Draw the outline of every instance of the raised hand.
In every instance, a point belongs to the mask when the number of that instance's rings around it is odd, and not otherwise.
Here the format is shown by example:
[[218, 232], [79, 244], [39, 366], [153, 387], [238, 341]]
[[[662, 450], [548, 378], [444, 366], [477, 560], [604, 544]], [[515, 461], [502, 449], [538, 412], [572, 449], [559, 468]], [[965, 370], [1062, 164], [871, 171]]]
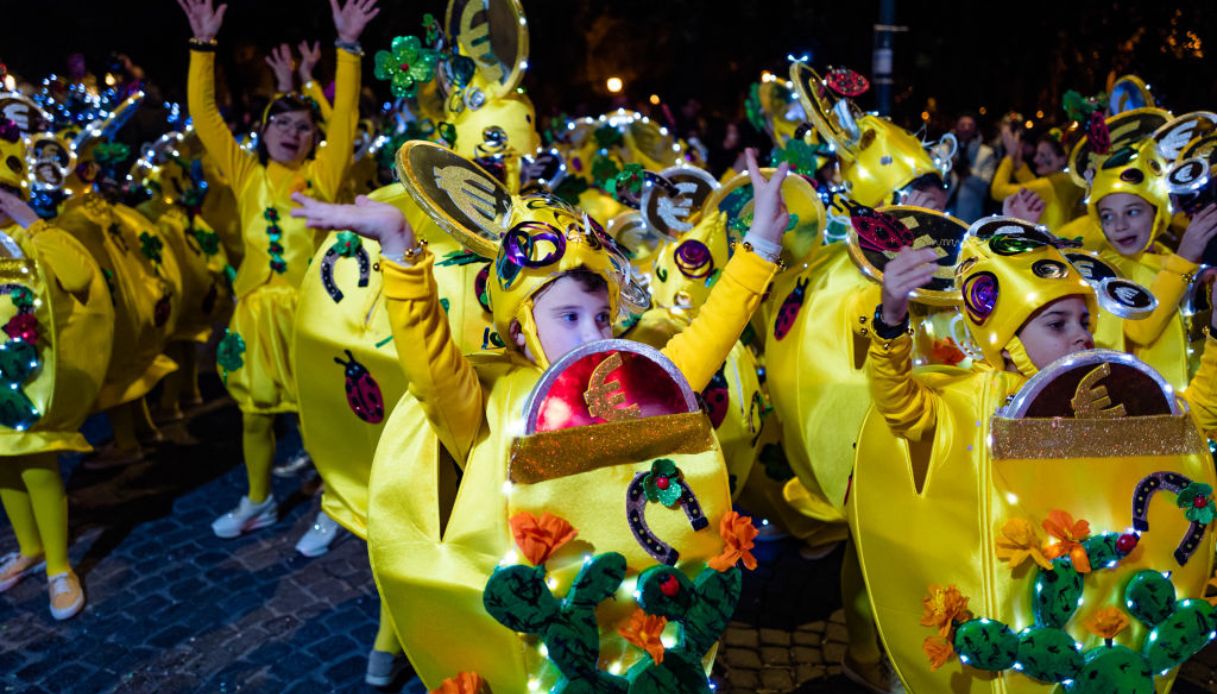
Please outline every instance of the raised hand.
[[1178, 255], [1194, 263], [1200, 262], [1208, 245], [1217, 233], [1217, 204], [1209, 204], [1192, 217], [1180, 241]]
[[376, 0], [349, 0], [344, 7], [339, 7], [339, 0], [330, 0], [333, 19], [339, 40], [349, 43], [357, 42], [367, 24], [381, 11], [376, 6]]
[[1045, 203], [1041, 197], [1029, 189], [1023, 188], [1016, 193], [1008, 197], [1003, 201], [1002, 210], [1004, 216], [1015, 217], [1034, 224], [1038, 223], [1045, 209]]
[[906, 246], [897, 252], [896, 256], [885, 266], [882, 287], [882, 322], [889, 326], [897, 326], [903, 322], [908, 312], [909, 295], [915, 290], [930, 281], [937, 269], [938, 256], [933, 248], [926, 248], [915, 250]]
[[0, 189], [0, 219], [7, 218], [24, 228], [28, 228], [40, 219], [30, 206], [19, 197], [3, 189]]
[[228, 4], [222, 4], [213, 10], [213, 0], [176, 0], [187, 16], [195, 39], [202, 41], [210, 41], [215, 39], [222, 25], [223, 20]]
[[292, 77], [293, 73], [293, 60], [289, 45], [284, 43], [277, 47], [271, 49], [271, 54], [265, 59], [275, 75], [277, 91], [283, 93], [292, 91], [293, 85]]
[[315, 41], [310, 48], [308, 41], [301, 41], [298, 46], [301, 55], [301, 59], [298, 72], [302, 85], [307, 83], [313, 80], [313, 70], [320, 59], [321, 53], [319, 41]]
[[321, 202], [300, 193], [296, 193], [291, 196], [298, 206], [290, 210], [291, 217], [304, 218], [309, 227], [328, 230], [348, 229], [362, 236], [376, 241], [380, 244], [382, 253], [389, 255], [399, 255], [415, 245], [413, 231], [400, 210], [392, 205], [372, 200], [362, 195], [357, 197], [354, 204], [335, 204]]
[[785, 231], [789, 221], [789, 216], [781, 196], [782, 185], [789, 171], [789, 164], [784, 161], [767, 181], [760, 172], [756, 160], [756, 150], [749, 147], [746, 151], [746, 162], [753, 189], [753, 219], [748, 234], [757, 236], [771, 243], [780, 243], [782, 235]]

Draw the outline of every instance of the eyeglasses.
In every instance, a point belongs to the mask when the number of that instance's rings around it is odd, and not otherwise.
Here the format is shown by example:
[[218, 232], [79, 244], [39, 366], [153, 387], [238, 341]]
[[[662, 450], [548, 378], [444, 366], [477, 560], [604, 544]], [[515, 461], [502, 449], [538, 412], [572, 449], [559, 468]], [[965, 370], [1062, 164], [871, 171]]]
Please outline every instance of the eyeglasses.
[[268, 123], [282, 133], [288, 133], [295, 132], [299, 134], [306, 134], [314, 131], [314, 125], [306, 121], [296, 121], [285, 118], [276, 118], [272, 117]]

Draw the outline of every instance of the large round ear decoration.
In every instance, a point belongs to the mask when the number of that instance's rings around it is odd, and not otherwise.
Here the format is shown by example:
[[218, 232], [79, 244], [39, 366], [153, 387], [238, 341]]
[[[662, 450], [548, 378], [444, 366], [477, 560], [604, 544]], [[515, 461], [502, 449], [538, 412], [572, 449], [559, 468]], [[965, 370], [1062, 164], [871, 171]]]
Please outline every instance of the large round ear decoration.
[[1099, 303], [1108, 312], [1125, 319], [1141, 319], [1147, 317], [1156, 309], [1158, 302], [1155, 296], [1143, 286], [1127, 279], [1116, 277], [1103, 280], [1095, 288]]
[[1179, 159], [1187, 159], [1195, 157], [1201, 157], [1211, 159], [1213, 158], [1213, 154], [1217, 149], [1217, 132], [1193, 139], [1183, 150], [1179, 155]]
[[1177, 161], [1184, 150], [1193, 140], [1207, 135], [1217, 130], [1217, 114], [1203, 111], [1198, 111], [1179, 116], [1158, 128], [1152, 136], [1155, 141], [1159, 155], [1168, 163]]
[[849, 205], [851, 228], [847, 240], [851, 258], [865, 276], [881, 283], [885, 267], [903, 247], [933, 249], [938, 257], [938, 268], [929, 283], [913, 292], [910, 298], [923, 304], [938, 306], [957, 305], [960, 298], [959, 289], [955, 283], [955, 270], [962, 241], [968, 230], [967, 225], [955, 218], [932, 210], [911, 206], [891, 206], [876, 210], [854, 203]]
[[1149, 87], [1145, 82], [1135, 75], [1126, 75], [1117, 79], [1110, 90], [1110, 94], [1107, 109], [1108, 115], [1114, 115], [1128, 111], [1149, 107], [1154, 107], [1156, 104]]
[[1174, 209], [1181, 210], [1190, 216], [1195, 214], [1203, 208], [1217, 200], [1217, 178], [1214, 177], [1209, 157], [1192, 157], [1179, 161], [1167, 173], [1167, 183]]
[[512, 208], [512, 198], [508, 190], [489, 173], [477, 165], [446, 148], [428, 141], [412, 140], [405, 143], [397, 154], [398, 173], [404, 187], [414, 201], [424, 209], [440, 227], [468, 249], [484, 257], [497, 257], [500, 240], [506, 230]]
[[994, 311], [1000, 290], [999, 283], [995, 275], [987, 272], [979, 272], [966, 279], [962, 288], [963, 304], [969, 318], [977, 325], [982, 325]]
[[[822, 200], [813, 185], [804, 176], [789, 174], [783, 182], [781, 191], [783, 200], [791, 219], [791, 227], [783, 237], [783, 245], [794, 239], [809, 239], [812, 247], [819, 246], [822, 242], [821, 234], [826, 226], [826, 214]], [[729, 241], [741, 240], [751, 222], [753, 207], [753, 191], [749, 174], [742, 172], [711, 192], [703, 208], [703, 214], [710, 211], [727, 213], [727, 226]], [[759, 171], [767, 178], [777, 171], [773, 168], [763, 168]], [[785, 260], [789, 263], [803, 259], [792, 257]]]
[[706, 170], [693, 167], [678, 166], [663, 170], [659, 175], [669, 185], [645, 184], [641, 199], [640, 210], [647, 225], [656, 232], [672, 238], [676, 238], [692, 229], [696, 218], [719, 184]]
[[847, 97], [837, 101], [829, 90], [829, 83], [809, 66], [797, 60], [790, 66], [790, 78], [794, 84], [805, 111], [815, 128], [826, 141], [836, 147], [840, 155], [851, 158], [850, 153], [859, 140], [860, 135], [857, 123], [862, 114]]
[[30, 98], [17, 92], [0, 94], [0, 120], [7, 119], [13, 121], [22, 132], [26, 134], [46, 131], [52, 128], [53, 122], [53, 117]]
[[446, 31], [463, 53], [474, 61], [477, 71], [490, 91], [489, 97], [498, 98], [514, 91], [519, 84], [528, 65], [529, 33], [523, 9], [518, 0], [449, 0], [445, 18]]
[[651, 256], [664, 242], [665, 238], [648, 225], [642, 216], [641, 212], [634, 211], [615, 216], [608, 222], [607, 232], [617, 243], [631, 254], [634, 263], [638, 263]]
[[54, 136], [48, 133], [32, 136], [27, 152], [27, 156], [34, 179], [34, 187], [41, 191], [53, 191], [61, 188], [75, 167], [76, 161], [75, 152]]
[[1120, 113], [1106, 120], [1109, 142], [1106, 147], [1097, 148], [1088, 136], [1083, 136], [1075, 145], [1069, 155], [1068, 170], [1073, 181], [1082, 188], [1089, 188], [1087, 174], [1098, 170], [1109, 156], [1131, 148], [1142, 140], [1153, 136], [1155, 132], [1169, 121], [1171, 117], [1170, 113], [1164, 110], [1155, 108], [1143, 108]]

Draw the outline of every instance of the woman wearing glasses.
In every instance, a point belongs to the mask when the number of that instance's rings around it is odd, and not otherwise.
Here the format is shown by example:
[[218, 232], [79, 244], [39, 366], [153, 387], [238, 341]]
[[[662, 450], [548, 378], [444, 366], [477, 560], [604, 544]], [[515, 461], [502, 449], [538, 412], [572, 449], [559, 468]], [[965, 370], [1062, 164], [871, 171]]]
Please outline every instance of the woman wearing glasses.
[[270, 472], [275, 446], [273, 427], [274, 415], [298, 410], [289, 353], [299, 287], [319, 239], [303, 222], [288, 217], [291, 194], [306, 191], [320, 199], [335, 200], [350, 162], [359, 89], [361, 51], [358, 40], [365, 26], [379, 11], [374, 0], [350, 0], [342, 7], [330, 0], [338, 41], [336, 92], [326, 143], [320, 143], [319, 116], [312, 101], [294, 94], [277, 97], [264, 111], [256, 153], [245, 152], [234, 140], [215, 104], [214, 55], [216, 40], [227, 6], [213, 7], [212, 0], [178, 0], [192, 27], [188, 107], [198, 135], [236, 193], [245, 255], [233, 286], [238, 301], [231, 323], [218, 349], [217, 360], [227, 388], [243, 413], [243, 447], [250, 488], [236, 508], [217, 519], [211, 526], [218, 537], [231, 538], [274, 523], [278, 512], [270, 488]]

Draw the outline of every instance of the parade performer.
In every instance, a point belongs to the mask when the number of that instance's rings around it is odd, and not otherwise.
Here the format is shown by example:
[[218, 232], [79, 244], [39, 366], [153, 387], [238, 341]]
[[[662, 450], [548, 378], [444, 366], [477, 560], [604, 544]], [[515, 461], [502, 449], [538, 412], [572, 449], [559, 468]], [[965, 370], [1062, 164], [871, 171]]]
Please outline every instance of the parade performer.
[[235, 142], [216, 106], [214, 92], [214, 52], [226, 5], [214, 10], [210, 0], [180, 0], [192, 27], [189, 108], [199, 137], [237, 196], [245, 254], [233, 286], [238, 306], [218, 350], [217, 360], [229, 391], [242, 411], [244, 452], [250, 488], [236, 508], [217, 519], [211, 527], [218, 536], [228, 538], [274, 523], [278, 513], [270, 487], [270, 469], [275, 449], [274, 415], [297, 410], [290, 350], [298, 287], [318, 243], [315, 233], [287, 215], [290, 194], [307, 190], [321, 199], [335, 200], [351, 158], [362, 52], [357, 41], [365, 26], [379, 12], [373, 0], [350, 0], [344, 7], [331, 0], [338, 50], [335, 102], [325, 144], [318, 144], [320, 124], [312, 102], [291, 94], [272, 101], [263, 113], [257, 154], [245, 151]]
[[1044, 209], [1040, 222], [1054, 232], [1058, 232], [1079, 214], [1084, 191], [1066, 169], [1068, 159], [1061, 132], [1055, 129], [1043, 135], [1036, 141], [1033, 161], [1035, 172], [1024, 162], [1022, 132], [1007, 122], [1002, 125], [1001, 135], [1005, 154], [998, 166], [990, 185], [990, 191], [994, 201], [1003, 201], [1022, 190], [1030, 190], [1043, 201]]
[[78, 430], [89, 412], [106, 376], [113, 341], [114, 311], [101, 270], [82, 245], [70, 235], [39, 218], [26, 202], [29, 165], [22, 136], [12, 121], [0, 120], [0, 185], [0, 289], [8, 299], [0, 312], [4, 319], [5, 341], [0, 348], [0, 479], [0, 500], [17, 536], [18, 551], [0, 558], [0, 593], [45, 565], [53, 618], [68, 619], [84, 608], [85, 594], [68, 561], [68, 503], [59, 470], [58, 453], [68, 451], [90, 451], [91, 447]]
[[1142, 305], [1149, 292], [1126, 280], [1118, 292], [1101, 283], [1094, 289], [1047, 230], [1009, 218], [985, 218], [972, 226], [958, 265], [965, 320], [985, 358], [970, 369], [913, 366], [907, 319], [908, 293], [922, 284], [935, 255], [906, 247], [886, 270], [881, 304], [876, 308], [867, 369], [876, 404], [859, 437], [851, 514], [859, 556], [885, 645], [902, 680], [911, 691], [1036, 692], [1064, 688], [1072, 692], [1151, 691], [1168, 687], [1175, 667], [1209, 642], [1211, 607], [1200, 598], [1213, 562], [1211, 497], [1215, 475], [1202, 432], [1217, 427], [1217, 354], [1207, 349], [1202, 368], [1184, 393], [1173, 390], [1151, 369], [1125, 353], [1092, 349], [1099, 304], [1118, 299], [1130, 308]]

